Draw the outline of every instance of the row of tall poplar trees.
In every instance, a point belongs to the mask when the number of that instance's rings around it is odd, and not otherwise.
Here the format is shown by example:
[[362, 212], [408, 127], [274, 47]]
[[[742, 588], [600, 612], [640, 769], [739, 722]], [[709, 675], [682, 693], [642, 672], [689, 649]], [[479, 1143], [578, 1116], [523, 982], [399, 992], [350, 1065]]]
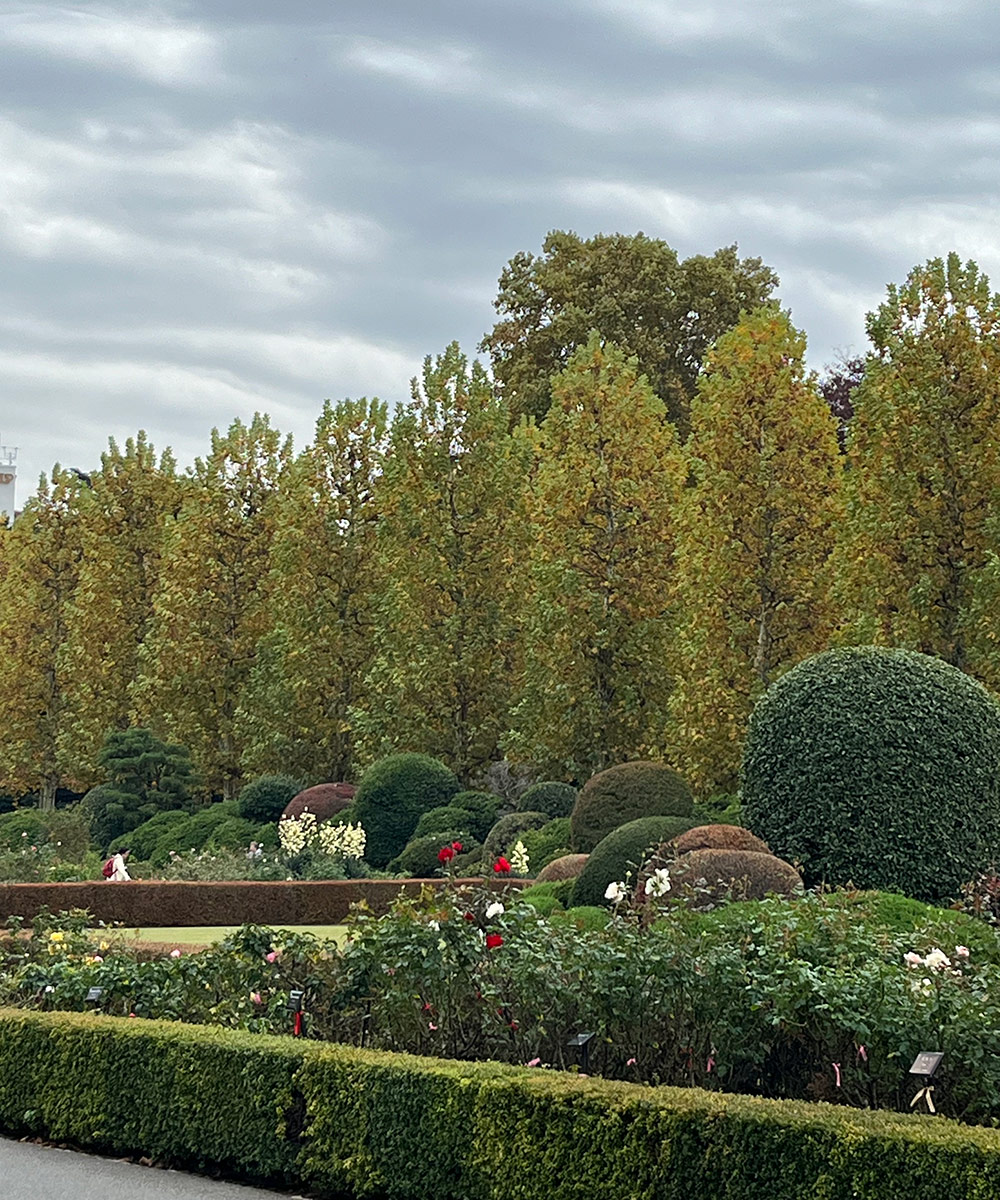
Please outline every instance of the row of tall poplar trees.
[[534, 765], [540, 775], [580, 780], [614, 762], [652, 756], [676, 763], [702, 795], [735, 790], [748, 712], [768, 683], [803, 658], [838, 642], [876, 642], [938, 655], [999, 688], [1000, 508], [1000, 302], [976, 267], [953, 256], [918, 267], [867, 321], [872, 345], [843, 454], [834, 418], [804, 364], [805, 339], [775, 303], [751, 310], [711, 346], [698, 381], [685, 442], [633, 359], [594, 332], [552, 380], [548, 415], [516, 421], [485, 369], [452, 346], [426, 363], [408, 404], [391, 416], [379, 400], [326, 402], [312, 444], [296, 456], [264, 415], [212, 435], [210, 452], [183, 475], [140, 434], [122, 448], [112, 443], [89, 482], [57, 468], [0, 541], [0, 790], [52, 803], [57, 787], [94, 784], [98, 749], [109, 730], [139, 724], [190, 748], [208, 792], [231, 797], [247, 777], [280, 770], [309, 781], [352, 778], [373, 758], [401, 748], [433, 753], [473, 784], [501, 757]]

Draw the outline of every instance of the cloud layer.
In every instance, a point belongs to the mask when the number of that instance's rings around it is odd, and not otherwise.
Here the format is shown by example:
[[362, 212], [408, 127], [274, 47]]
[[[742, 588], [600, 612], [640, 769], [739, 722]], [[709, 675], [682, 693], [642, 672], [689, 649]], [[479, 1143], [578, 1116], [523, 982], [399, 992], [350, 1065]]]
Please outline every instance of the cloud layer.
[[470, 353], [492, 323], [496, 276], [515, 251], [538, 248], [547, 230], [644, 232], [667, 239], [685, 256], [735, 242], [779, 271], [783, 301], [809, 336], [813, 365], [864, 346], [864, 313], [917, 262], [956, 248], [1000, 281], [996, 209], [1000, 87], [994, 65], [1000, 10], [980, 0], [849, 0], [839, 5], [783, 0], [764, 6], [729, 0], [439, 0], [434, 5], [346, 0], [334, 6], [195, 0], [182, 6], [6, 4], [0, 0], [0, 46], [5, 64], [0, 112], [0, 442], [20, 446], [20, 500], [54, 461], [92, 468], [107, 442], [145, 428], [158, 448], [170, 443], [183, 463], [207, 447], [209, 429], [262, 408], [304, 445], [324, 398], [366, 394], [401, 400], [422, 358], [457, 337]]

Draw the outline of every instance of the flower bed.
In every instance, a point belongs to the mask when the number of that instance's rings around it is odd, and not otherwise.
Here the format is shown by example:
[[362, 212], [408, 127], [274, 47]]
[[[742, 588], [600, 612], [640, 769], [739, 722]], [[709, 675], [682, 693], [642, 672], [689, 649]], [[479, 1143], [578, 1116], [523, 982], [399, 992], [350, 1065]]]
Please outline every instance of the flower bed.
[[7, 1133], [40, 1135], [109, 1153], [143, 1155], [185, 1166], [219, 1169], [244, 1178], [316, 1189], [322, 1196], [387, 1197], [391, 1200], [583, 1200], [656, 1196], [660, 1200], [799, 1200], [806, 1195], [848, 1200], [991, 1200], [1000, 1194], [1000, 1133], [937, 1119], [665, 1088], [654, 1089], [497, 1065], [457, 1063], [161, 1022], [0, 1010], [0, 1124]]

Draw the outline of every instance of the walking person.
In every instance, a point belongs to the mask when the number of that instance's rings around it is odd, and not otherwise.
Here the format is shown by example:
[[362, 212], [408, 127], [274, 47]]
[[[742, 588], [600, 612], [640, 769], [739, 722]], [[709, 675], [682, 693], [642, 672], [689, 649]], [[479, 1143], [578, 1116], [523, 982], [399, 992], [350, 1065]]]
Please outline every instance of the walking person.
[[110, 882], [117, 881], [127, 881], [131, 879], [126, 866], [126, 861], [131, 851], [126, 849], [113, 854], [105, 864], [102, 872], [106, 880]]

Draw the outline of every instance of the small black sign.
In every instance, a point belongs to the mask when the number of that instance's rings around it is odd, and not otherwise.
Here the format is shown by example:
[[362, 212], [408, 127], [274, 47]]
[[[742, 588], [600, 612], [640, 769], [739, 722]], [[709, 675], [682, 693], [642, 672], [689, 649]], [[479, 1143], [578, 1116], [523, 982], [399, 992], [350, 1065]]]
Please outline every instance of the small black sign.
[[910, 1074], [923, 1076], [929, 1078], [934, 1075], [943, 1058], [943, 1052], [923, 1052], [918, 1054], [909, 1071]]

